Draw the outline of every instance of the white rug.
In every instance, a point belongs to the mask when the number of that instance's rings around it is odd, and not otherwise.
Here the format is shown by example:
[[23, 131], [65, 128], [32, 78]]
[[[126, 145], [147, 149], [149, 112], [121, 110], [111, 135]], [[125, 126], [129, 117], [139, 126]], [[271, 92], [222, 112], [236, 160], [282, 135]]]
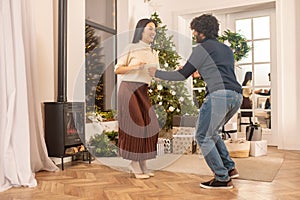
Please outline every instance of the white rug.
[[[235, 162], [240, 175], [240, 179], [260, 181], [270, 182], [274, 179], [282, 164], [283, 160], [283, 155], [278, 155], [274, 156], [263, 156], [259, 157], [237, 158], [232, 158]], [[148, 165], [149, 168], [155, 170], [161, 170], [173, 172], [184, 173], [190, 173], [200, 175], [213, 175], [206, 163], [202, 155], [190, 155], [168, 154], [158, 156], [156, 159], [149, 160]], [[116, 169], [121, 170], [128, 171], [128, 166], [130, 162], [119, 157], [103, 157], [101, 158], [97, 158], [98, 162]]]

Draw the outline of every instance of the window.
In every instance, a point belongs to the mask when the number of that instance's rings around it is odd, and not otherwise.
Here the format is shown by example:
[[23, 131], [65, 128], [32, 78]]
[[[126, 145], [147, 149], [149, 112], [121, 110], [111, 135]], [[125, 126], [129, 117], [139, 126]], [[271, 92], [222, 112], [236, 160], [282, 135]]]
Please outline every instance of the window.
[[116, 95], [114, 90], [114, 86], [116, 82], [116, 78], [114, 72], [114, 68], [116, 57], [116, 17], [115, 13], [116, 7], [116, 0], [86, 0], [86, 63], [85, 67], [86, 71], [86, 77], [85, 81], [86, 85], [86, 112], [98, 112], [110, 110], [115, 108], [114, 102], [112, 102]]
[[241, 117], [251, 117], [253, 122], [258, 122], [264, 128], [271, 128], [271, 98], [270, 94], [271, 90], [271, 69], [272, 64], [271, 55], [272, 55], [271, 48], [271, 15], [262, 15], [260, 16], [254, 16], [238, 19], [235, 20], [235, 31], [245, 36], [251, 49], [247, 57], [240, 61], [236, 70], [238, 81], [243, 85], [243, 94], [244, 98], [242, 107], [241, 108]]
[[[241, 34], [246, 37], [249, 45], [251, 49], [247, 57], [238, 62], [235, 67], [237, 80], [242, 84], [247, 71], [252, 74], [252, 81], [247, 85], [243, 86], [243, 89], [248, 89], [251, 91], [255, 91], [250, 97], [252, 104], [249, 108], [240, 109], [240, 112], [248, 112], [252, 118], [246, 117], [243, 119], [246, 121], [239, 121], [248, 124], [250, 119], [259, 122], [263, 128], [270, 129], [271, 127], [271, 95], [270, 95], [272, 84], [271, 79], [273, 65], [276, 69], [276, 12], [275, 7], [276, 5], [273, 1], [268, 3], [262, 3], [254, 5], [229, 8], [212, 11], [219, 21], [220, 25], [220, 35], [227, 29]], [[203, 13], [194, 14], [181, 16], [179, 26], [179, 31], [183, 30], [181, 33], [190, 37], [190, 31], [186, 31], [186, 27], [189, 27], [190, 22], [194, 17], [202, 14]], [[194, 80], [193, 80], [192, 85], [193, 93], [193, 97], [199, 97], [202, 90], [203, 86]], [[245, 132], [245, 126], [239, 128], [239, 131]], [[265, 133], [271, 134], [271, 130], [265, 130]], [[270, 137], [271, 141], [273, 136], [271, 135], [264, 138]]]
[[116, 29], [116, 25], [115, 21], [116, 17], [116, 0], [86, 0], [86, 20], [88, 20], [95, 23], [112, 29]]

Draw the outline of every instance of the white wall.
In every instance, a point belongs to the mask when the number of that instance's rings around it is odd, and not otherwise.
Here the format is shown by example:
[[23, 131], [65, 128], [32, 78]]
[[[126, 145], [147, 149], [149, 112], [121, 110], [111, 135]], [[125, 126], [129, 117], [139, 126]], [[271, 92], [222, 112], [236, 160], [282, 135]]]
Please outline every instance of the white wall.
[[[300, 1], [296, 1], [295, 3], [296, 15], [296, 33], [299, 33], [300, 31]], [[300, 34], [296, 34], [296, 49], [297, 55], [299, 55], [300, 53]], [[296, 97], [299, 97], [300, 95], [300, 86], [299, 81], [296, 86], [297, 87], [296, 89], [297, 93]], [[297, 71], [297, 73], [296, 71], [297, 77], [299, 77], [300, 73], [300, 67], [296, 67]], [[300, 61], [300, 57], [296, 55], [297, 61], [295, 62], [299, 65], [296, 66], [299, 66]], [[300, 107], [298, 103], [297, 112], [298, 113], [300, 113]]]
[[[296, 79], [300, 76], [300, 71], [297, 66], [300, 61], [299, 43], [300, 41], [299, 37], [296, 33], [300, 25], [300, 19], [299, 15], [300, 11], [299, 0], [276, 0], [277, 13], [277, 32], [278, 36], [277, 41], [278, 58], [276, 71], [272, 73], [272, 84], [276, 82], [272, 90], [272, 114], [273, 124], [272, 131], [277, 131], [279, 148], [288, 149], [300, 149], [300, 135], [298, 134], [300, 121], [300, 106], [297, 105], [297, 98], [300, 94], [300, 86]], [[274, 2], [275, 0], [225, 0], [221, 1], [217, 0], [205, 1], [201, 0], [185, 0], [184, 3], [180, 0], [153, 0], [149, 3], [145, 3], [141, 0], [123, 0], [118, 2], [118, 32], [123, 33], [133, 29], [137, 21], [143, 17], [149, 17], [156, 9], [164, 23], [168, 25], [168, 29], [177, 31], [179, 16], [183, 15], [222, 9], [228, 9], [240, 6], [249, 6], [260, 3]], [[53, 11], [57, 8], [53, 4], [52, 0], [34, 0], [37, 32], [37, 40], [40, 88], [41, 102], [57, 100], [55, 94], [56, 88], [56, 73], [55, 69], [57, 65], [55, 58], [56, 54], [55, 50], [56, 44], [56, 40], [54, 40], [55, 27], [57, 27], [57, 22], [53, 20], [57, 14]], [[69, 1], [68, 56], [68, 98], [70, 101], [75, 100], [84, 100], [84, 75], [78, 76], [80, 70], [84, 63], [84, 1]], [[128, 41], [133, 36], [128, 36]]]
[[[277, 55], [278, 59], [277, 63], [277, 72], [275, 77], [277, 80], [277, 84], [274, 91], [272, 89], [272, 98], [276, 98], [274, 104], [277, 114], [275, 119], [277, 123], [274, 125], [279, 136], [278, 140], [279, 148], [286, 149], [300, 149], [300, 140], [299, 129], [300, 119], [299, 97], [300, 93], [299, 84], [299, 79], [300, 71], [298, 66], [300, 61], [299, 54], [300, 56], [299, 45], [299, 37], [296, 31], [299, 30], [299, 15], [300, 9], [298, 0], [277, 0], [277, 35], [278, 33], [277, 42]], [[272, 109], [273, 111], [273, 104]]]
[[36, 21], [35, 22], [36, 26], [37, 46], [37, 54], [39, 70], [38, 75], [39, 73], [39, 90], [40, 98], [41, 102], [48, 101], [52, 101], [54, 98], [54, 93], [55, 89], [54, 82], [54, 37], [53, 22], [54, 24], [53, 17], [53, 5], [52, 0], [42, 0], [44, 1], [37, 0], [33, 0], [33, 4], [34, 8], [33, 8]]
[[68, 3], [69, 7], [68, 8], [68, 58], [68, 72], [67, 70], [68, 76], [68, 97], [67, 95], [69, 101], [76, 101], [85, 102], [85, 1], [77, 1], [69, 0]]
[[[300, 107], [297, 103], [300, 95], [300, 85], [297, 79], [300, 75], [300, 70], [296, 63], [300, 63], [299, 51], [300, 36], [296, 34], [299, 30], [300, 22], [300, 11], [299, 0], [250, 0], [246, 1], [242, 0], [222, 0], [224, 1], [214, 0], [207, 1], [201, 0], [184, 0], [184, 4], [182, 0], [151, 0], [151, 2], [146, 4], [141, 0], [128, 0], [128, 13], [130, 21], [129, 25], [129, 29], [133, 29], [136, 22], [143, 17], [149, 17], [155, 9], [158, 13], [164, 24], [168, 25], [168, 29], [183, 33], [188, 33], [182, 26], [185, 22], [184, 16], [202, 12], [207, 12], [226, 9], [230, 10], [246, 6], [248, 9], [257, 4], [269, 3], [276, 2], [276, 10], [277, 46], [277, 66], [272, 71], [272, 133], [279, 138], [273, 138], [280, 148], [285, 149], [300, 149], [300, 137], [299, 133], [300, 115]], [[118, 17], [118, 23], [125, 23], [121, 17]]]
[[[56, 101], [57, 96], [57, 26], [58, 28], [57, 15], [58, 1], [53, 2], [52, 0], [34, 0], [34, 9], [37, 38], [37, 50], [38, 54], [40, 98], [41, 102], [50, 101]], [[68, 44], [67, 63], [68, 82], [67, 95], [68, 101], [84, 101], [84, 69], [82, 72], [82, 67], [84, 67], [85, 33], [85, 6], [84, 1], [68, 1]]]
[[133, 20], [131, 28], [133, 27], [138, 20], [142, 17], [149, 17], [153, 11], [157, 11], [164, 23], [167, 24], [170, 30], [174, 29], [177, 30], [178, 22], [178, 16], [183, 15], [202, 12], [208, 12], [214, 10], [224, 9], [229, 8], [249, 5], [253, 5], [259, 3], [274, 2], [276, 0], [247, 0], [249, 1], [241, 0], [212, 0], [208, 1], [204, 0], [184, 0], [186, 1], [178, 0], [151, 0], [150, 3], [145, 3], [141, 0], [128, 0], [130, 9], [129, 10], [129, 17]]

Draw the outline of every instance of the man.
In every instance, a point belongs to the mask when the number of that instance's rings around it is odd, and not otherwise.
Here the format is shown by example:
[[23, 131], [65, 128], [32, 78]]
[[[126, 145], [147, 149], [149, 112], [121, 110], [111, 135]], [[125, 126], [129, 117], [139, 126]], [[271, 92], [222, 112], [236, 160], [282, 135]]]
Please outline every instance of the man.
[[219, 134], [221, 127], [237, 112], [241, 105], [242, 99], [242, 90], [241, 85], [237, 82], [234, 70], [234, 59], [232, 50], [227, 46], [217, 40], [219, 28], [218, 20], [212, 15], [205, 14], [193, 19], [191, 23], [191, 28], [194, 36], [198, 44], [193, 50], [186, 64], [180, 69], [176, 71], [163, 71], [153, 68], [149, 68], [148, 71], [151, 76], [165, 80], [178, 81], [185, 80], [197, 70], [207, 84], [206, 89], [207, 92], [205, 100], [200, 109], [198, 119], [196, 126], [196, 139], [200, 147], [206, 161], [208, 165], [213, 172], [215, 176], [211, 181], [201, 183], [199, 187], [211, 189], [209, 188], [229, 189], [234, 187], [231, 178], [238, 178], [238, 173], [235, 167], [235, 163], [230, 157], [227, 149]]

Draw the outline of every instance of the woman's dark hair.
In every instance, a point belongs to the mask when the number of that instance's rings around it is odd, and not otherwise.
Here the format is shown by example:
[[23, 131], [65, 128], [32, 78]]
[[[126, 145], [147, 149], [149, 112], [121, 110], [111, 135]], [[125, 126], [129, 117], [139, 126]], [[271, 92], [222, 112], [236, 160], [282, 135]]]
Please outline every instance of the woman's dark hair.
[[190, 26], [191, 29], [197, 31], [200, 35], [200, 33], [204, 34], [206, 38], [210, 39], [214, 39], [218, 37], [219, 25], [218, 20], [213, 16], [209, 14], [204, 14], [200, 16], [195, 18], [191, 21]]
[[250, 80], [252, 80], [252, 72], [249, 71], [245, 73], [244, 82], [243, 80], [242, 86], [246, 86], [247, 82]]
[[157, 26], [154, 20], [145, 18], [140, 20], [139, 20], [136, 26], [133, 38], [132, 43], [138, 43], [142, 38], [142, 34], [147, 24], [151, 22], [155, 24], [155, 27], [157, 27]]

